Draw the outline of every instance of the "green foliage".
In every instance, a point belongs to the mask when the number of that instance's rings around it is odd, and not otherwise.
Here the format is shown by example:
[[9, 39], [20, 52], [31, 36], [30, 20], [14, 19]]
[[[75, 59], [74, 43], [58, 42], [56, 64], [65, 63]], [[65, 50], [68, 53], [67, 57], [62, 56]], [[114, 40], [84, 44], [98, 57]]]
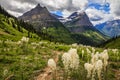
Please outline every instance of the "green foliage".
[[113, 38], [105, 42], [100, 45], [99, 46], [99, 47], [108, 48], [116, 48], [120, 49], [120, 37], [117, 37]]
[[43, 38], [41, 39], [49, 40], [49, 41], [62, 43], [71, 44], [76, 42], [72, 37], [69, 31], [59, 22], [55, 22], [50, 24], [54, 24], [51, 26], [51, 25], [48, 27], [45, 26], [45, 27], [42, 26], [38, 32], [38, 30], [39, 26], [37, 25], [35, 25], [35, 27], [38, 26], [37, 30], [36, 30], [38, 35], [39, 35]]
[[[30, 26], [26, 24], [27, 25], [24, 25], [22, 23], [15, 19], [11, 17], [4, 16], [3, 14], [0, 14], [0, 36], [1, 40], [7, 40], [8, 39], [16, 41], [22, 38], [22, 36], [27, 36], [31, 38], [33, 37], [37, 39], [40, 39], [40, 37], [33, 32], [29, 30], [28, 32], [24, 27], [26, 26]], [[22, 25], [20, 25], [21, 23]]]

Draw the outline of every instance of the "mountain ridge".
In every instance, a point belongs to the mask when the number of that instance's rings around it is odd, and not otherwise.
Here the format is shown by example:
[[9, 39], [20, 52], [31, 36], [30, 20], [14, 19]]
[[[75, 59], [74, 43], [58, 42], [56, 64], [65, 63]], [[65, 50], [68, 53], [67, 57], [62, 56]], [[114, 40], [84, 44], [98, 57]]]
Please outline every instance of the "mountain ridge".
[[[51, 14], [47, 9], [46, 7], [42, 7], [38, 4], [36, 7], [25, 13], [21, 16], [18, 18], [24, 20], [24, 21], [32, 24], [36, 30], [38, 34], [40, 33], [45, 34], [45, 36], [40, 35], [44, 38], [42, 39], [48, 39], [51, 41], [67, 43], [73, 43], [75, 42], [70, 34], [69, 30], [56, 18], [52, 15]], [[46, 36], [46, 34], [50, 36], [49, 38]]]
[[112, 38], [113, 37], [120, 36], [120, 19], [116, 19], [118, 20], [108, 21], [95, 26], [96, 30], [97, 29], [104, 34], [111, 37]]

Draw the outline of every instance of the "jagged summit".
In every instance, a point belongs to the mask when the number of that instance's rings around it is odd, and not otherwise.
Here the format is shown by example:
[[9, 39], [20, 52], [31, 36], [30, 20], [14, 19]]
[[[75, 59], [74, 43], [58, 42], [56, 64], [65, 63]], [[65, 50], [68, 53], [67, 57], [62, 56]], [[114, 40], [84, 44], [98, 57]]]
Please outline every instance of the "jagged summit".
[[93, 25], [90, 21], [88, 16], [87, 15], [84, 11], [80, 12], [75, 12], [71, 14], [71, 15], [67, 18], [71, 20], [65, 23], [72, 23], [73, 25], [73, 23], [77, 25], [78, 26], [93, 26]]
[[34, 9], [42, 9], [46, 7], [43, 7], [38, 3]]
[[36, 7], [40, 7], [42, 6], [38, 3]]
[[53, 19], [50, 14], [47, 8], [46, 7], [42, 7], [40, 4], [37, 4], [37, 6], [29, 11], [23, 14], [22, 16], [18, 17], [18, 18], [28, 22], [35, 21], [48, 20], [49, 20]]

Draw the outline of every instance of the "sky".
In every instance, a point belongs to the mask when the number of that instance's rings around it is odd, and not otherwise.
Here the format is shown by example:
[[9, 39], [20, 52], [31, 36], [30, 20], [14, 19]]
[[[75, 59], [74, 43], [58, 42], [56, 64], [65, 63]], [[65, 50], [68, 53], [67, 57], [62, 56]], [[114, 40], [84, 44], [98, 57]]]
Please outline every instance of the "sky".
[[9, 13], [17, 17], [22, 15], [24, 13], [28, 11], [33, 8], [39, 3], [40, 3], [42, 7], [43, 6], [47, 7], [48, 10], [52, 13], [54, 13], [61, 16], [66, 17], [67, 17], [74, 12], [76, 12], [85, 11], [88, 16], [89, 16], [90, 20], [93, 24], [94, 25], [96, 25], [104, 22], [113, 20], [120, 19], [120, 0], [0, 0], [0, 5], [6, 9]]

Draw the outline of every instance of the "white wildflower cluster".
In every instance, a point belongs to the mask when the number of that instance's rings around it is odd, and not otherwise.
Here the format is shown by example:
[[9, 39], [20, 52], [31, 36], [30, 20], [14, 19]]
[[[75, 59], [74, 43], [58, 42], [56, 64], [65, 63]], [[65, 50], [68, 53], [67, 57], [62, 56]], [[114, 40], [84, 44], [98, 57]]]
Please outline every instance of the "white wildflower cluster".
[[8, 51], [9, 53], [10, 49], [11, 48], [4, 48], [3, 51]]
[[27, 43], [29, 40], [30, 39], [26, 37], [22, 37], [21, 41]]
[[50, 70], [55, 71], [56, 69], [56, 61], [55, 63], [54, 59], [49, 59], [48, 62], [48, 66], [52, 69]]
[[3, 72], [3, 76], [6, 76], [8, 73], [8, 69], [5, 69]]
[[32, 42], [31, 45], [33, 49], [36, 49], [39, 45], [40, 44], [36, 42]]
[[1, 43], [9, 44], [13, 44], [11, 45], [16, 44], [16, 43], [11, 40], [8, 40], [8, 39], [4, 41], [1, 41]]
[[71, 47], [77, 47], [78, 46], [77, 43], [75, 43], [71, 45], [73, 46]]
[[86, 52], [89, 54], [92, 52], [88, 49], [90, 48], [86, 48]]
[[[109, 58], [108, 54], [108, 50], [104, 50], [104, 51], [100, 53], [98, 52], [91, 54], [92, 58], [91, 59], [91, 63], [85, 63], [84, 66], [88, 73], [87, 76], [89, 79], [92, 75], [92, 79], [94, 79], [95, 73], [97, 73], [99, 80], [101, 80], [101, 73], [104, 68], [105, 71], [108, 64], [108, 60]], [[94, 51], [93, 49], [92, 51]]]
[[108, 60], [109, 58], [108, 51], [107, 50], [104, 50], [101, 54], [100, 58], [103, 60], [104, 68], [105, 71], [108, 64]]
[[92, 71], [94, 67], [93, 65], [89, 63], [85, 63], [84, 66], [88, 73], [87, 77], [89, 78], [91, 76], [92, 72]]
[[23, 43], [28, 43], [29, 42], [29, 38], [25, 37], [22, 37], [22, 39], [16, 43], [19, 45]]
[[112, 52], [114, 53], [114, 57], [115, 55], [118, 59], [119, 57], [119, 50], [117, 49], [112, 49]]
[[77, 53], [77, 49], [73, 49], [71, 48], [68, 52], [63, 54], [62, 59], [65, 69], [68, 70], [69, 68], [72, 69], [76, 69], [74, 70], [78, 69], [79, 65], [79, 57]]

